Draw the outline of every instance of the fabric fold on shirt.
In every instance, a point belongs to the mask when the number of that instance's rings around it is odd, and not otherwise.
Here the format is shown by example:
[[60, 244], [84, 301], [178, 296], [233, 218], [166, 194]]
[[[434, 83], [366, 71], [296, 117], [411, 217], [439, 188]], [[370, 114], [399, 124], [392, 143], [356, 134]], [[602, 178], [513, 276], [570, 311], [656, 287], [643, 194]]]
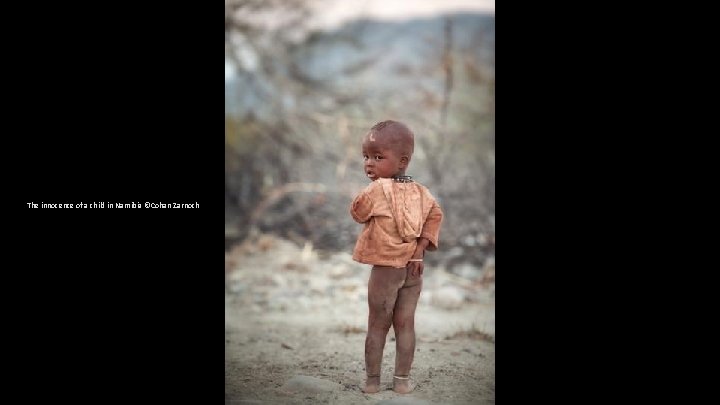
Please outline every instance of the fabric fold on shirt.
[[383, 193], [391, 211], [397, 227], [398, 233], [404, 242], [411, 242], [416, 240], [421, 235], [424, 210], [422, 204], [421, 192], [416, 183], [399, 183], [395, 182], [390, 179], [378, 179], [382, 181]]

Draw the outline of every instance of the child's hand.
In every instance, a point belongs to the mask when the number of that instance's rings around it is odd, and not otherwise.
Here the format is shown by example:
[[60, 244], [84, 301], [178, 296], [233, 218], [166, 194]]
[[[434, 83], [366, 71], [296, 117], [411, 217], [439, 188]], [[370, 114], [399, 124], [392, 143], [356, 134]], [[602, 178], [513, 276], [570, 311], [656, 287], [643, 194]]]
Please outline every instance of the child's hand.
[[412, 260], [408, 262], [407, 267], [410, 270], [413, 277], [418, 277], [423, 274], [424, 267], [424, 263], [421, 261], [413, 261], [413, 259], [410, 259]]
[[411, 270], [412, 277], [417, 277], [423, 274], [424, 266], [422, 259], [423, 259], [425, 250], [430, 242], [429, 240], [421, 236], [418, 240], [417, 246], [413, 255], [406, 267]]

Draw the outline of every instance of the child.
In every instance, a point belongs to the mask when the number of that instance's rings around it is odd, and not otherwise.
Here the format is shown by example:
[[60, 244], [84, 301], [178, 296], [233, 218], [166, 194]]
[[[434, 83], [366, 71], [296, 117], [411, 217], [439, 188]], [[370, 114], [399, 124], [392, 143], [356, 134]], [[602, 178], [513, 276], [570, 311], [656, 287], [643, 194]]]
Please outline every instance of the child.
[[425, 250], [437, 250], [439, 231], [443, 216], [441, 209], [427, 188], [413, 181], [405, 172], [410, 162], [414, 148], [414, 134], [403, 124], [394, 120], [377, 123], [364, 138], [362, 146], [365, 173], [373, 181], [352, 201], [350, 212], [355, 221], [364, 224], [353, 252], [353, 259], [359, 262], [373, 265], [368, 284], [368, 304], [369, 308], [368, 329], [365, 344], [365, 356], [367, 380], [362, 392], [373, 393], [379, 392], [382, 356], [387, 334], [392, 324], [396, 339], [396, 356], [393, 383], [393, 391], [404, 394], [412, 391], [409, 376], [415, 350], [414, 315], [422, 287], [423, 259]]

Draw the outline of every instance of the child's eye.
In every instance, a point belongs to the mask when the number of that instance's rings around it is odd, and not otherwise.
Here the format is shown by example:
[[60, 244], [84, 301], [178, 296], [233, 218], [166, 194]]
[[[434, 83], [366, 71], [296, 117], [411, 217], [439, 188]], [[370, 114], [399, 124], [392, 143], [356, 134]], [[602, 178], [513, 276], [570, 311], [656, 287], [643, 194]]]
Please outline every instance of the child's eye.
[[380, 160], [384, 158], [383, 157], [379, 155], [377, 155], [374, 157], [376, 160]]
[[368, 156], [367, 155], [363, 155], [363, 160], [368, 160]]

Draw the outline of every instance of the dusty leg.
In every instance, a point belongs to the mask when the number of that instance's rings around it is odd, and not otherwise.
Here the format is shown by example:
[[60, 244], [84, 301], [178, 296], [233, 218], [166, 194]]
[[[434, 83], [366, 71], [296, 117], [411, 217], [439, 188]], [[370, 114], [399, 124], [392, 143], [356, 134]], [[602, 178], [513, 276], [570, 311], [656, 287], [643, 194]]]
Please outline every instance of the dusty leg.
[[414, 317], [422, 287], [422, 276], [414, 277], [408, 271], [406, 283], [399, 291], [395, 306], [393, 320], [393, 327], [396, 339], [396, 356], [395, 369], [393, 383], [393, 390], [399, 393], [404, 394], [413, 390], [410, 384], [409, 376], [414, 356], [416, 340], [414, 326]]
[[405, 270], [388, 267], [375, 266], [372, 270], [368, 284], [368, 304], [369, 308], [368, 325], [368, 330], [365, 343], [365, 356], [367, 380], [363, 392], [368, 393], [374, 393], [379, 391], [382, 357], [387, 334], [392, 323], [394, 309], [398, 291], [405, 281]]

